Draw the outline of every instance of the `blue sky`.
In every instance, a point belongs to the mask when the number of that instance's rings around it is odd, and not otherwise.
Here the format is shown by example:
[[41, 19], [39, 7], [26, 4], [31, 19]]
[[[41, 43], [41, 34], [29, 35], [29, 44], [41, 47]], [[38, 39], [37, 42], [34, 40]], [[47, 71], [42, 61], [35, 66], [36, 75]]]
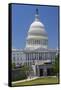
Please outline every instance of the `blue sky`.
[[28, 31], [31, 23], [34, 21], [35, 17], [36, 8], [38, 8], [39, 12], [40, 21], [44, 24], [45, 28], [46, 32], [47, 30], [48, 36], [48, 47], [51, 48], [57, 48], [58, 34], [58, 7], [54, 7], [48, 6], [50, 7], [46, 6], [39, 6], [27, 5], [13, 4], [12, 5], [12, 47], [15, 48], [24, 48], [25, 47], [27, 34]]

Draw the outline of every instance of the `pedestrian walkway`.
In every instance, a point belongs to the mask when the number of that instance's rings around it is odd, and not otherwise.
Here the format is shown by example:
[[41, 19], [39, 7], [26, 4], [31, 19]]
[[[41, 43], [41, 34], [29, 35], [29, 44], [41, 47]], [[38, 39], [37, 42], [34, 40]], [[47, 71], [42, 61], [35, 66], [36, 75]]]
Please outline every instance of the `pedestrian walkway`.
[[28, 78], [24, 80], [16, 81], [12, 82], [12, 84], [19, 83], [19, 82], [23, 82], [33, 80], [38, 78], [40, 77], [32, 77], [30, 78], [29, 76]]

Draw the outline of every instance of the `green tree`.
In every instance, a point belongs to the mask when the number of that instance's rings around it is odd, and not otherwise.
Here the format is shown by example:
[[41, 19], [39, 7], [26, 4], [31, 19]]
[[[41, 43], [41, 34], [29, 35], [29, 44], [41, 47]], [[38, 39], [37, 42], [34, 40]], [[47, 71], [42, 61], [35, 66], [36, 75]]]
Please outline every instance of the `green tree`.
[[59, 53], [55, 58], [55, 60], [53, 64], [53, 70], [56, 75], [59, 74]]
[[25, 71], [27, 78], [29, 75], [30, 74], [31, 74], [32, 69], [33, 71], [32, 67], [25, 64], [21, 67], [21, 69], [24, 73]]

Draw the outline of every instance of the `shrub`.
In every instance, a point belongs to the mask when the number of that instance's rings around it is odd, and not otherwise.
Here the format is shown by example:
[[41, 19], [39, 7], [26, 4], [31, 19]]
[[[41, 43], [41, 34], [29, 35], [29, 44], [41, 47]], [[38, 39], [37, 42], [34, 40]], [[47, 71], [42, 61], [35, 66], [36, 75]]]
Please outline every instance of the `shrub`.
[[12, 81], [22, 80], [27, 78], [26, 74], [24, 74], [26, 73], [19, 69], [15, 69], [13, 70], [12, 71]]

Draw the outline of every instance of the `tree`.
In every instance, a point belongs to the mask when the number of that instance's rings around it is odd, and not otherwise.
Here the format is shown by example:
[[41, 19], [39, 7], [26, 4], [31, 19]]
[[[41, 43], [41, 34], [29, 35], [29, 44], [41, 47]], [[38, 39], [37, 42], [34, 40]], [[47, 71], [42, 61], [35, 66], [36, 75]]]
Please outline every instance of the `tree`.
[[55, 58], [55, 60], [53, 64], [53, 70], [56, 75], [59, 74], [59, 53]]
[[21, 67], [21, 69], [24, 73], [25, 72], [27, 77], [30, 75], [32, 70], [33, 70], [32, 67], [25, 64]]

